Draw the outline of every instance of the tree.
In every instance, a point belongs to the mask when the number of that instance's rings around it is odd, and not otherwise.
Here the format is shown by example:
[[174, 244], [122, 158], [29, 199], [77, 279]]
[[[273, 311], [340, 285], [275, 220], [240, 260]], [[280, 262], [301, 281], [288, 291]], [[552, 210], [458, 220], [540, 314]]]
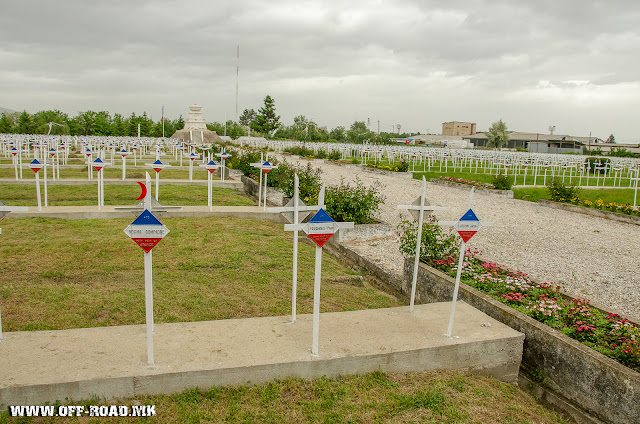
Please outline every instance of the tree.
[[35, 129], [33, 125], [33, 121], [30, 115], [24, 110], [19, 116], [18, 121], [18, 125], [17, 132], [20, 134], [35, 134]]
[[0, 118], [0, 133], [12, 133], [14, 129], [13, 120], [9, 117], [9, 113], [5, 112], [3, 112]]
[[346, 139], [346, 132], [344, 127], [343, 126], [339, 126], [333, 129], [332, 129], [329, 135], [330, 138], [337, 141], [345, 141]]
[[245, 109], [239, 118], [239, 121], [240, 125], [245, 126], [250, 126], [251, 124], [255, 119], [257, 114], [256, 113], [254, 109]]
[[264, 133], [268, 137], [271, 132], [277, 129], [280, 125], [279, 120], [280, 116], [276, 115], [274, 101], [268, 94], [264, 100], [264, 107], [260, 108], [256, 117], [252, 123], [251, 128], [256, 131]]
[[371, 139], [373, 134], [368, 130], [365, 121], [355, 121], [347, 132], [347, 141], [354, 143], [363, 143]]
[[610, 143], [615, 144], [616, 143], [615, 138], [613, 134], [610, 134], [610, 135], [607, 140], [607, 143]]
[[494, 122], [487, 133], [487, 139], [488, 137], [487, 146], [490, 147], [500, 149], [509, 142], [509, 135], [507, 131], [507, 127], [505, 123], [501, 120], [498, 121]]

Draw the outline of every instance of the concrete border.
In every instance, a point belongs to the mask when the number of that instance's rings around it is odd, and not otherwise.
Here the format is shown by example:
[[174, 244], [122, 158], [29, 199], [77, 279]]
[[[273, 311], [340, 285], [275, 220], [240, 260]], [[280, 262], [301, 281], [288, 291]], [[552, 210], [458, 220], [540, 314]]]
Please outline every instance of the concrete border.
[[538, 199], [538, 204], [548, 207], [561, 210], [578, 213], [585, 215], [602, 218], [610, 220], [636, 225], [640, 225], [640, 216], [628, 215], [610, 211], [597, 209], [588, 207], [570, 204], [552, 201], [547, 199]]
[[[465, 284], [460, 284], [459, 298], [497, 320], [525, 334], [522, 368], [526, 374], [538, 376], [540, 381], [538, 390], [542, 390], [541, 399], [546, 400], [551, 406], [562, 409], [580, 423], [603, 421], [616, 424], [637, 423], [640, 416], [640, 374], [597, 352], [542, 323], [538, 322], [481, 292]], [[440, 302], [451, 298], [455, 282], [453, 278], [433, 268], [421, 263], [418, 275], [416, 298], [419, 302]], [[402, 292], [408, 292], [413, 271], [413, 259], [406, 259]]]

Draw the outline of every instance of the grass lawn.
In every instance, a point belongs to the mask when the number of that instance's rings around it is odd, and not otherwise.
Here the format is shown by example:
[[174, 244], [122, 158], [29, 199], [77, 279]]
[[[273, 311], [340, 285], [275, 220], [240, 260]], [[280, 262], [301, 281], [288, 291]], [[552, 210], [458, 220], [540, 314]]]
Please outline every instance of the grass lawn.
[[[135, 178], [144, 179], [145, 171], [149, 173], [154, 180], [156, 171], [149, 167], [143, 167], [140, 160], [137, 168], [133, 168], [133, 162], [127, 163], [126, 172], [127, 179], [131, 179]], [[88, 174], [87, 169], [78, 167], [70, 168], [60, 167], [60, 178], [81, 179], [88, 179]], [[189, 169], [176, 169], [168, 168], [160, 171], [160, 179], [189, 179]], [[104, 175], [105, 179], [122, 179], [122, 168], [112, 168], [107, 165], [104, 169]], [[206, 180], [208, 171], [202, 167], [194, 164], [193, 171], [193, 180]], [[0, 168], [0, 178], [6, 178], [15, 179], [15, 168]], [[23, 172], [23, 179], [35, 180], [35, 174], [28, 166]], [[52, 172], [50, 168], [47, 171], [48, 175], [48, 179], [52, 179]], [[44, 179], [42, 168], [39, 172], [41, 181]], [[93, 179], [97, 178], [97, 172], [93, 171]], [[188, 161], [183, 164], [188, 167]], [[219, 179], [219, 177], [214, 176], [214, 179]], [[153, 161], [146, 161], [150, 163]]]
[[[634, 191], [633, 189], [613, 189], [578, 189], [578, 196], [580, 200], [587, 199], [594, 202], [598, 199], [602, 199], [605, 203], [614, 202], [620, 205], [629, 204], [633, 205]], [[514, 192], [514, 198], [529, 201], [536, 202], [540, 199], [550, 199], [549, 189], [545, 188], [517, 188], [513, 190]], [[638, 201], [640, 201], [640, 193], [638, 196]]]
[[[48, 185], [48, 196], [49, 206], [66, 206], [97, 205], [97, 182], [89, 185]], [[207, 206], [207, 186], [183, 185], [173, 185], [163, 184], [161, 179], [159, 189], [160, 204], [185, 206], [200, 205]], [[37, 206], [36, 190], [34, 181], [33, 185], [21, 184], [0, 184], [0, 198], [5, 204], [15, 206]], [[140, 194], [140, 186], [132, 181], [129, 185], [113, 185], [105, 184], [105, 205], [132, 205], [138, 203], [136, 199]], [[217, 206], [254, 206], [255, 202], [234, 189], [213, 187], [212, 192], [212, 205]], [[41, 180], [41, 191], [42, 201], [44, 206], [44, 188]], [[152, 189], [152, 195], [155, 196], [155, 185]]]
[[[143, 251], [122, 232], [133, 219], [96, 220], [66, 220], [42, 218], [23, 218], [7, 219], [2, 222], [2, 243], [0, 247], [0, 298], [4, 331], [45, 330], [145, 323]], [[172, 231], [153, 249], [154, 296], [156, 322], [199, 321], [289, 314], [291, 307], [292, 233], [283, 231], [283, 225], [266, 221], [225, 218], [165, 218], [161, 221]], [[328, 255], [324, 255], [321, 312], [391, 307], [401, 305], [397, 299], [353, 279], [331, 280], [356, 274]], [[301, 243], [299, 252], [298, 313], [311, 313], [313, 300], [314, 247]]]
[[[294, 378], [273, 381], [262, 385], [187, 390], [173, 395], [143, 396], [106, 403], [92, 400], [69, 403], [75, 405], [84, 405], [88, 411], [90, 405], [155, 405], [156, 416], [152, 418], [119, 418], [107, 417], [93, 418], [92, 422], [107, 423], [125, 422], [220, 423], [394, 423], [469, 423], [480, 424], [515, 423], [559, 424], [567, 422], [556, 413], [542, 407], [533, 398], [516, 387], [491, 378], [457, 372], [440, 372], [397, 374], [374, 373], [334, 378], [322, 378], [311, 381]], [[10, 418], [5, 411], [0, 416], [0, 423], [37, 422], [74, 423], [89, 422], [87, 417], [38, 419]]]

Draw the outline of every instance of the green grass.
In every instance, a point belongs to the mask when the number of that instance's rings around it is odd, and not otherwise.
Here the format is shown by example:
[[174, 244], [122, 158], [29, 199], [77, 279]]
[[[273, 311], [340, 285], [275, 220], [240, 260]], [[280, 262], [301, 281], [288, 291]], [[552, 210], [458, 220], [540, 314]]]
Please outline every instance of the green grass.
[[[60, 179], [88, 179], [88, 173], [87, 169], [78, 167], [70, 168], [60, 167]], [[126, 172], [127, 179], [143, 179], [146, 171], [155, 179], [155, 172], [152, 168], [140, 166], [134, 168], [132, 163], [127, 163]], [[189, 179], [189, 169], [174, 169], [168, 168], [160, 171], [160, 179]], [[122, 179], [122, 168], [112, 168], [107, 165], [103, 170], [105, 179]], [[206, 180], [208, 171], [194, 163], [193, 172], [193, 180]], [[0, 178], [6, 178], [15, 179], [15, 168], [0, 168]], [[35, 180], [35, 174], [29, 167], [23, 170], [23, 179]], [[53, 177], [50, 167], [47, 171], [49, 180]], [[42, 168], [39, 172], [41, 181], [44, 177]], [[95, 180], [97, 174], [93, 170], [93, 177]], [[184, 166], [189, 166], [186, 161]], [[215, 175], [213, 179], [219, 179]], [[150, 163], [153, 161], [146, 161]]]
[[[605, 203], [614, 202], [621, 205], [628, 204], [626, 203], [633, 204], [634, 190], [632, 189], [578, 189], [578, 196], [580, 200], [587, 199], [594, 202], [598, 199], [602, 199]], [[514, 188], [514, 198], [524, 200], [535, 202], [541, 199], [550, 199], [549, 189], [545, 188]], [[640, 193], [637, 200], [640, 202]]]
[[[48, 185], [48, 198], [49, 206], [90, 206], [97, 205], [97, 181], [93, 184], [73, 185]], [[161, 179], [159, 189], [159, 200], [161, 204], [186, 206], [199, 205], [207, 205], [207, 186], [163, 184]], [[0, 184], [0, 199], [6, 204], [14, 206], [37, 206], [37, 201], [35, 183], [31, 184]], [[133, 181], [126, 185], [113, 185], [105, 184], [105, 205], [132, 205], [138, 203], [136, 199], [140, 194], [140, 186]], [[213, 187], [212, 192], [212, 205], [217, 206], [253, 206], [255, 202], [237, 191], [229, 188], [223, 188]], [[41, 191], [42, 201], [44, 206], [44, 188], [41, 180]], [[152, 187], [152, 195], [155, 196], [155, 187]]]
[[[195, 388], [171, 395], [145, 396], [106, 402], [95, 399], [69, 403], [75, 405], [83, 405], [88, 410], [90, 405], [154, 405], [156, 416], [152, 418], [124, 418], [100, 417], [91, 422], [108, 423], [124, 422], [229, 423], [400, 423], [464, 423], [479, 424], [522, 423], [557, 424], [568, 423], [561, 416], [539, 405], [533, 398], [516, 387], [491, 378], [458, 372], [442, 372], [395, 374], [374, 372], [369, 374], [331, 378], [324, 377], [310, 381], [297, 378], [273, 381], [262, 385], [227, 387]], [[6, 411], [0, 414], [0, 423], [15, 423], [44, 422], [69, 423], [88, 422], [86, 417], [38, 419], [9, 418]]]
[[[4, 331], [45, 330], [144, 323], [144, 284], [143, 251], [122, 232], [134, 219], [130, 219], [96, 220], [66, 220], [42, 218], [15, 218], [2, 221], [2, 243], [0, 247], [0, 298]], [[283, 231], [283, 225], [266, 221], [225, 218], [160, 218], [171, 232], [153, 249], [154, 297], [156, 322], [177, 322], [288, 315], [291, 307], [292, 233]], [[335, 278], [355, 274], [326, 254], [323, 263], [322, 312], [400, 306], [399, 300], [366, 284]], [[312, 313], [314, 269], [314, 247], [300, 243], [297, 311], [302, 314]]]

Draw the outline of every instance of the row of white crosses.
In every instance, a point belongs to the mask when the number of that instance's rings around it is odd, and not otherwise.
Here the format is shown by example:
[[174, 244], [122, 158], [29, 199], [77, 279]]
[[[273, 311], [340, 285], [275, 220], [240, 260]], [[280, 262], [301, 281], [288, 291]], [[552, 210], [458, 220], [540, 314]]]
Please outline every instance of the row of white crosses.
[[[5, 216], [9, 213], [13, 211], [27, 211], [28, 207], [15, 207], [6, 206], [1, 200], [0, 203], [0, 221], [5, 218]], [[4, 340], [2, 332], [2, 326], [1, 307], [0, 309], [0, 342]], [[1, 227], [0, 229], [0, 235], [2, 232]]]
[[[438, 221], [438, 225], [443, 226], [453, 226], [461, 237], [462, 241], [460, 248], [455, 285], [453, 295], [448, 327], [445, 337], [452, 338], [452, 333], [455, 310], [466, 249], [466, 243], [483, 227], [488, 227], [494, 225], [490, 222], [480, 222], [471, 208], [474, 190], [473, 187], [470, 192], [468, 203], [468, 211], [457, 221]], [[444, 210], [444, 207], [439, 207], [429, 206], [425, 198], [426, 194], [426, 181], [423, 176], [422, 195], [411, 205], [399, 205], [398, 209], [408, 210], [411, 212], [417, 211], [418, 228], [416, 240], [415, 258], [410, 301], [410, 312], [413, 312], [414, 303], [419, 265], [420, 252], [423, 218], [425, 212], [430, 213], [435, 210]]]

